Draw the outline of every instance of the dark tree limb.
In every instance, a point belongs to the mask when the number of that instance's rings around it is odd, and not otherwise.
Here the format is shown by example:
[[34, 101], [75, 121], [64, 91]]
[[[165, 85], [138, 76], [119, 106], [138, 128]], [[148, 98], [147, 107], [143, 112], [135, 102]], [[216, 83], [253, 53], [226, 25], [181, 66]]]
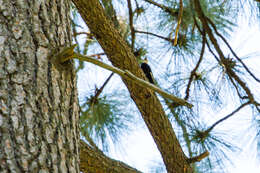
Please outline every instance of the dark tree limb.
[[167, 98], [163, 97], [163, 98], [165, 102], [175, 119], [177, 123], [181, 128], [182, 130], [182, 135], [187, 147], [189, 155], [189, 157], [192, 157], [192, 154], [191, 141], [189, 138], [188, 131], [185, 124], [181, 119], [175, 112], [175, 108], [172, 104]]
[[[123, 79], [123, 81], [127, 87], [133, 100], [136, 104], [152, 136], [161, 154], [167, 170], [170, 173], [176, 172], [181, 173], [191, 173], [192, 170], [188, 162], [169, 120], [166, 115], [160, 102], [155, 93], [150, 89], [140, 86], [128, 79]], [[130, 48], [122, 37], [105, 15], [104, 10], [98, 0], [72, 0], [82, 17], [97, 40], [114, 66], [130, 72], [135, 76], [145, 80], [145, 76], [140, 67], [135, 57]]]
[[80, 144], [80, 171], [84, 173], [104, 173], [108, 172], [115, 173], [141, 173], [141, 172], [134, 168], [133, 168], [126, 164], [120, 161], [112, 159], [100, 152], [98, 152], [92, 148], [87, 144], [83, 141], [81, 139]]

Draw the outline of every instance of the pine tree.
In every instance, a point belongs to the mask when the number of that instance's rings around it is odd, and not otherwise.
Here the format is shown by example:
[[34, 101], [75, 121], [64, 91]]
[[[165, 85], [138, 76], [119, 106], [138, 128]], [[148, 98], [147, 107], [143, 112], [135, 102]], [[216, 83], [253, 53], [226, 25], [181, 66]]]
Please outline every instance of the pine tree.
[[[43, 1], [45, 2], [33, 1], [14, 1], [3, 1], [0, 8], [0, 56], [0, 140], [0, 172], [141, 172], [124, 163], [107, 157], [112, 143], [116, 145], [114, 149], [120, 146], [120, 138], [123, 134], [131, 133], [131, 128], [135, 127], [139, 114], [149, 130], [163, 159], [163, 165], [152, 170], [183, 173], [196, 172], [224, 172], [223, 166], [228, 152], [237, 150], [230, 139], [233, 135], [218, 134], [218, 127], [247, 106], [252, 110], [253, 121], [259, 140], [259, 93], [252, 85], [259, 85], [259, 79], [255, 71], [230, 46], [229, 37], [233, 30], [240, 10], [247, 3], [234, 1], [182, 0], [164, 0], [160, 1], [146, 0], [123, 1], [101, 0]], [[91, 87], [87, 94], [78, 101], [76, 73], [91, 73], [92, 77], [84, 78]], [[153, 70], [156, 81], [154, 85], [149, 83], [141, 69], [139, 63], [147, 56], [151, 65], [157, 68]], [[217, 115], [219, 110], [226, 109], [225, 104], [232, 101], [235, 108], [219, 119], [204, 113], [206, 109]], [[258, 16], [259, 2], [250, 0], [249, 5], [252, 15]], [[103, 70], [104, 76], [93, 80], [93, 74], [100, 67], [110, 70]], [[116, 88], [113, 82], [119, 79], [116, 73], [121, 76], [122, 81]], [[206, 123], [204, 119], [215, 119], [212, 124]], [[94, 66], [82, 62], [87, 61], [101, 67]], [[136, 104], [136, 111], [130, 111], [134, 106], [130, 104]], [[75, 6], [70, 8], [72, 1]], [[87, 27], [82, 23], [81, 16]]]

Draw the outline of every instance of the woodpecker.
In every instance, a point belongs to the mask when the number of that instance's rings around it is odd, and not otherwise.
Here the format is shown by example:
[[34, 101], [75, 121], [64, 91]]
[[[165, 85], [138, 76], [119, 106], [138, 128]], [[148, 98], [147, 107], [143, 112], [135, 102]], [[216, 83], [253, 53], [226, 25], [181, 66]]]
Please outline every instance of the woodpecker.
[[151, 69], [149, 65], [148, 66], [148, 61], [146, 57], [142, 62], [141, 65], [141, 67], [145, 75], [148, 79], [150, 83], [155, 84]]

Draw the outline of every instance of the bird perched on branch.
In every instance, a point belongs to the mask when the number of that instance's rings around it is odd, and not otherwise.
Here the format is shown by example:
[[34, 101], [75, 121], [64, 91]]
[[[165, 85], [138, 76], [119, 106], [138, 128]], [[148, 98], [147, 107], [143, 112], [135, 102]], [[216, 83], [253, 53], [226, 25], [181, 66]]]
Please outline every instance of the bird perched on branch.
[[150, 83], [155, 84], [155, 83], [151, 69], [149, 65], [148, 66], [148, 61], [146, 57], [142, 62], [141, 65], [141, 67], [145, 75], [148, 79]]

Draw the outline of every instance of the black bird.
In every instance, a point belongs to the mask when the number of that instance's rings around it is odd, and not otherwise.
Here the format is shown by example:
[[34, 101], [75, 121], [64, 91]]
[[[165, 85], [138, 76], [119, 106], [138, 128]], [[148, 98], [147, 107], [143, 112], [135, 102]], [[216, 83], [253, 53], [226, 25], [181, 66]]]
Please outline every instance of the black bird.
[[154, 84], [154, 81], [151, 69], [149, 65], [148, 66], [148, 61], [146, 57], [141, 64], [141, 67], [145, 75], [148, 79], [150, 83]]

